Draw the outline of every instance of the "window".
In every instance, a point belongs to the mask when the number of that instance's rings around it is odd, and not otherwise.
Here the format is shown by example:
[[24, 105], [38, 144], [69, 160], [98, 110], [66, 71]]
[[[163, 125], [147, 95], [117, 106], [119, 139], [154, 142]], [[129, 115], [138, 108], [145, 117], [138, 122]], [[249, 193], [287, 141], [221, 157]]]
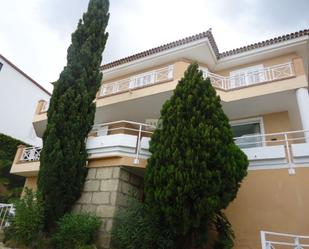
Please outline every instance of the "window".
[[266, 77], [264, 69], [264, 67], [261, 63], [260, 65], [256, 65], [254, 66], [248, 67], [233, 71], [230, 72], [230, 87], [235, 88], [249, 85], [254, 84], [261, 82], [266, 81]]
[[0, 62], [0, 72], [2, 68], [3, 67], [3, 63]]
[[235, 139], [235, 143], [240, 146], [238, 147], [245, 148], [259, 147], [263, 146], [263, 133], [264, 135], [262, 119], [258, 118], [259, 119], [255, 119], [238, 121], [231, 122], [232, 129], [233, 135]]

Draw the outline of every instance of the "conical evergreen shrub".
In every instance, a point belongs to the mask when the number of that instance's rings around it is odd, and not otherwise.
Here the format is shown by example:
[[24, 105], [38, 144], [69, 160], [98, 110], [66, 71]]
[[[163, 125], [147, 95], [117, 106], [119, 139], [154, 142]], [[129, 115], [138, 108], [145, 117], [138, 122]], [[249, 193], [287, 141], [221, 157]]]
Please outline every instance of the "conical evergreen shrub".
[[150, 150], [152, 154], [148, 162], [145, 178], [145, 201], [161, 219], [162, 226], [166, 226], [176, 233], [176, 248], [198, 248], [207, 242], [208, 229], [215, 215], [227, 207], [230, 202], [235, 198], [241, 182], [246, 175], [248, 163], [246, 155], [234, 144], [233, 137], [229, 121], [222, 109], [220, 98], [212, 86], [209, 78], [205, 79], [195, 63], [189, 66], [184, 76], [179, 82], [172, 96], [164, 105], [161, 112], [162, 129], [155, 130], [150, 143]]
[[87, 11], [79, 22], [77, 29], [72, 35], [72, 43], [68, 49], [67, 59], [67, 63], [54, 87], [49, 109], [47, 114], [48, 118], [47, 128], [43, 137], [43, 149], [40, 161], [40, 169], [38, 183], [38, 189], [42, 194], [44, 202], [45, 216], [45, 226], [50, 229], [65, 213], [69, 211], [74, 203], [80, 196], [87, 172], [86, 166], [87, 158], [87, 154], [85, 146], [85, 140], [92, 127], [95, 113], [95, 105], [94, 100], [101, 83], [102, 75], [100, 71], [100, 66], [104, 49], [108, 35], [105, 31], [109, 17], [109, 0], [90, 0]]

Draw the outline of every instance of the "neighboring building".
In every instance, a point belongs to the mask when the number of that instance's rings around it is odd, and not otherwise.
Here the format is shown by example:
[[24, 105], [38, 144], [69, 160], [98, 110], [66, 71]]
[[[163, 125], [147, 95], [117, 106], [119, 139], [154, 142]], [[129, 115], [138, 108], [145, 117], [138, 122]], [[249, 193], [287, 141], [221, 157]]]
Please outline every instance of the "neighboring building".
[[[219, 52], [210, 29], [209, 31], [155, 48], [102, 66], [104, 81], [96, 99], [97, 108], [94, 127], [88, 138], [87, 147], [89, 154], [89, 171], [83, 195], [76, 205], [76, 211], [91, 211], [104, 219], [104, 232], [101, 237], [104, 248], [108, 248], [114, 213], [118, 207], [127, 205], [128, 195], [134, 190], [141, 190], [146, 163], [149, 156], [148, 145], [152, 131], [151, 123], [156, 123], [163, 103], [170, 97], [178, 82], [191, 61], [197, 61], [204, 73], [205, 77], [209, 77], [221, 98], [224, 111], [230, 119], [236, 142], [248, 156], [250, 164], [248, 176], [244, 180], [237, 197], [225, 211], [236, 233], [236, 249], [261, 248], [261, 231], [265, 230], [285, 233], [309, 235], [309, 183], [309, 107], [308, 84], [309, 30], [304, 30], [222, 53]], [[40, 148], [31, 149], [20, 147], [17, 152], [11, 173], [27, 177], [26, 186], [35, 188], [39, 165]], [[38, 136], [42, 137], [47, 121], [45, 103], [41, 100], [37, 107], [33, 123]], [[263, 248], [272, 248], [267, 243], [262, 232]], [[298, 243], [296, 238], [291, 236], [291, 243]], [[279, 237], [270, 239], [277, 241], [285, 239]]]
[[0, 54], [0, 128], [0, 132], [25, 142], [32, 145], [41, 145], [41, 138], [37, 137], [32, 124], [32, 118], [35, 112], [36, 105], [39, 100], [49, 100], [50, 96], [50, 93], [6, 58]]

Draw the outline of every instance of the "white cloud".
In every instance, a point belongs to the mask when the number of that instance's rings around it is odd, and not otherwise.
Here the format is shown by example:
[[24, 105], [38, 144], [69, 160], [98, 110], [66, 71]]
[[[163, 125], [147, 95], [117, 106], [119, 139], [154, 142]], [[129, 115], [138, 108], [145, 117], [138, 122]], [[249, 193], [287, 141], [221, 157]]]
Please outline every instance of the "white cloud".
[[[307, 11], [309, 7], [309, 0], [283, 0], [279, 1], [257, 0], [239, 0], [235, 1], [225, 0], [193, 0], [189, 1], [181, 0], [110, 0], [111, 4], [110, 10], [111, 14], [108, 30], [110, 35], [104, 54], [104, 63], [116, 59], [178, 39], [204, 31], [212, 27], [215, 38], [221, 51], [227, 50], [286, 33], [293, 32], [301, 29], [308, 28], [309, 18]], [[11, 0], [1, 2], [0, 17], [0, 52], [45, 87], [52, 89], [48, 82], [57, 80], [58, 76], [66, 62], [66, 50], [69, 45], [71, 33], [75, 30], [78, 20], [87, 6], [88, 0]]]

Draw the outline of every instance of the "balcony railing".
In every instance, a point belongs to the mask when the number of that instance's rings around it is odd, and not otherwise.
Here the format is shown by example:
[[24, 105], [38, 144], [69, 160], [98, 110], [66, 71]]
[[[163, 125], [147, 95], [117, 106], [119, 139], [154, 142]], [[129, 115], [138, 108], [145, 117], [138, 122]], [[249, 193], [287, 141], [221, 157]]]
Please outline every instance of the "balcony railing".
[[99, 96], [102, 97], [110, 95], [135, 89], [155, 84], [171, 80], [173, 79], [174, 69], [174, 67], [175, 66], [172, 65], [156, 70], [141, 74], [137, 75], [121, 80], [109, 83], [103, 84], [100, 89]]
[[[259, 84], [289, 78], [295, 75], [292, 62], [276, 65], [252, 72], [226, 77], [210, 72], [206, 69], [202, 69], [204, 78], [209, 77], [213, 86], [218, 89], [227, 90], [225, 91], [241, 88]], [[156, 70], [133, 76], [128, 78], [113, 82], [103, 84], [100, 88], [98, 96], [100, 97], [104, 97], [152, 85], [168, 81], [173, 80], [174, 76], [174, 65], [169, 65], [169, 66]], [[40, 111], [42, 113], [47, 111], [49, 107], [49, 101], [44, 101]]]
[[[150, 155], [148, 151], [148, 144], [151, 136], [155, 127], [152, 125], [142, 123], [122, 120], [120, 121], [94, 125], [92, 130], [89, 134], [86, 147], [89, 154], [104, 153], [105, 155], [110, 154], [117, 151], [131, 156], [133, 155], [135, 159], [134, 161], [137, 165], [140, 157], [146, 158]], [[27, 147], [22, 150], [20, 157], [18, 161], [21, 163], [26, 162], [34, 162], [40, 160], [40, 154], [43, 147]], [[118, 151], [114, 148], [118, 147]]]
[[[244, 152], [247, 156], [252, 169], [255, 167], [260, 168], [272, 166], [273, 167], [288, 168], [291, 174], [295, 174], [295, 165], [300, 165], [309, 163], [309, 130], [301, 130], [288, 132], [265, 134], [253, 134], [234, 138], [235, 142]], [[149, 142], [152, 134], [155, 127], [147, 124], [123, 120], [114, 122], [106, 123], [93, 126], [93, 128], [88, 137], [86, 147], [90, 157], [112, 156], [120, 154], [135, 158], [135, 162], [138, 163], [140, 158], [147, 159], [150, 155], [149, 150]], [[40, 158], [41, 147], [32, 147], [28, 148], [24, 148], [19, 159], [20, 162], [27, 162], [38, 161]]]
[[262, 249], [302, 249], [309, 248], [309, 236], [304, 236], [288, 234], [271, 232], [261, 231], [261, 239]]
[[214, 87], [224, 90], [230, 90], [268, 82], [289, 78], [295, 75], [292, 62], [287, 62], [289, 63], [280, 64], [254, 71], [233, 76], [226, 77], [222, 76], [212, 73], [207, 70], [203, 69], [203, 74], [205, 78], [209, 77]]
[[[119, 121], [95, 125], [87, 140], [87, 147], [88, 153], [93, 155], [98, 154], [112, 155], [114, 153], [120, 153], [124, 155], [134, 156], [134, 164], [139, 164], [139, 159], [142, 158], [147, 159], [150, 155], [149, 150], [149, 144], [150, 138], [153, 133], [155, 126], [148, 124], [122, 120], [123, 121]], [[104, 146], [100, 145], [104, 144]]]
[[294, 131], [278, 133], [264, 134], [255, 134], [238, 137], [234, 138], [235, 142], [247, 155], [251, 166], [284, 165], [284, 164], [288, 165], [289, 171], [291, 174], [295, 174], [295, 165], [300, 164], [304, 164], [309, 162], [309, 130], [301, 130], [299, 131]]
[[43, 147], [27, 147], [23, 149], [21, 156], [20, 161], [25, 162], [39, 161], [40, 159], [40, 155], [42, 148]]
[[14, 210], [13, 204], [6, 204], [0, 203], [0, 230], [1, 230], [9, 225], [9, 217], [13, 215], [14, 215], [15, 211]]

